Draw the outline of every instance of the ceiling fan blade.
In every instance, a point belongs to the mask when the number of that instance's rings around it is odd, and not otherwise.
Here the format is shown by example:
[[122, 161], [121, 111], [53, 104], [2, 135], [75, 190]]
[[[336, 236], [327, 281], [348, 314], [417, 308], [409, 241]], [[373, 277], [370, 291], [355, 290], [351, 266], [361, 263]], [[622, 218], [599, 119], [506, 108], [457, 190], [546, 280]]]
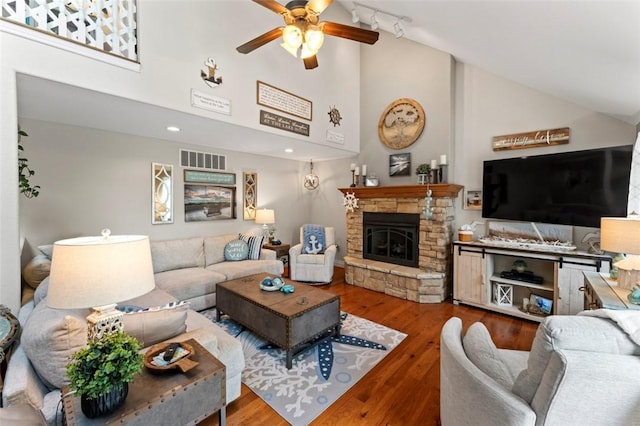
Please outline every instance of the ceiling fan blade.
[[321, 25], [322, 31], [327, 35], [335, 36], [368, 44], [373, 44], [378, 40], [379, 36], [378, 32], [345, 25], [332, 22], [322, 22]]
[[313, 55], [313, 56], [306, 58], [303, 59], [305, 67], [305, 69], [313, 69], [317, 67], [318, 67], [317, 55]]
[[306, 4], [306, 9], [311, 11], [317, 15], [318, 15], [324, 11], [331, 4], [333, 0], [311, 0]]
[[267, 8], [278, 14], [285, 14], [289, 12], [287, 8], [276, 1], [274, 0], [252, 0], [256, 3], [262, 5], [262, 6]]
[[242, 45], [237, 47], [236, 50], [241, 53], [246, 54], [276, 39], [282, 35], [283, 27], [278, 27], [280, 28], [275, 28], [253, 39]]

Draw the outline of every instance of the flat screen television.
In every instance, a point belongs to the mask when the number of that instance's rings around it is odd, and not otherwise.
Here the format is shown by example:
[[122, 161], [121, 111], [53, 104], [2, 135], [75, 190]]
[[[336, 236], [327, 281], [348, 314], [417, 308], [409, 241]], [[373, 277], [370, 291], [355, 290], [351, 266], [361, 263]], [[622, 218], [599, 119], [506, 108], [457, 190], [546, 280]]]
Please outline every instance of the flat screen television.
[[591, 227], [600, 228], [600, 217], [623, 217], [627, 215], [627, 206], [633, 145], [597, 149], [484, 161], [483, 170], [482, 214], [484, 218]]

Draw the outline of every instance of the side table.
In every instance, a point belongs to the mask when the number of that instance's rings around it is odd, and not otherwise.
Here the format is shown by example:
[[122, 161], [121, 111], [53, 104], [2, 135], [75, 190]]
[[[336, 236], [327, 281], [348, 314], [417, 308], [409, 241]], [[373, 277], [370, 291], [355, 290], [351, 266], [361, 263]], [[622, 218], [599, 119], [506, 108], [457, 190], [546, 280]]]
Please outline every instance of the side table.
[[124, 404], [118, 410], [108, 415], [92, 419], [86, 418], [80, 409], [80, 397], [69, 392], [68, 386], [62, 387], [65, 424], [70, 426], [79, 425], [91, 425], [122, 424], [146, 426], [152, 424], [181, 425], [194, 425], [217, 411], [220, 426], [226, 425], [226, 367], [195, 340], [189, 339], [184, 342], [193, 346], [195, 353], [189, 358], [199, 364], [185, 373], [168, 373], [159, 375], [151, 373], [145, 368], [129, 385], [129, 392]]
[[583, 271], [585, 285], [584, 289], [585, 295], [585, 300], [584, 309], [598, 309], [603, 308], [607, 309], [622, 310], [628, 309], [635, 310], [640, 310], [640, 305], [633, 304], [626, 298], [631, 291], [617, 286], [617, 282], [609, 278], [607, 274], [597, 273], [599, 272]]
[[288, 244], [283, 244], [275, 245], [268, 243], [263, 245], [264, 248], [269, 249], [275, 251], [278, 259], [285, 258], [286, 256], [286, 262], [284, 259], [283, 262], [285, 267], [284, 272], [284, 277], [290, 277], [289, 272], [289, 263], [290, 259], [289, 255], [290, 245]]

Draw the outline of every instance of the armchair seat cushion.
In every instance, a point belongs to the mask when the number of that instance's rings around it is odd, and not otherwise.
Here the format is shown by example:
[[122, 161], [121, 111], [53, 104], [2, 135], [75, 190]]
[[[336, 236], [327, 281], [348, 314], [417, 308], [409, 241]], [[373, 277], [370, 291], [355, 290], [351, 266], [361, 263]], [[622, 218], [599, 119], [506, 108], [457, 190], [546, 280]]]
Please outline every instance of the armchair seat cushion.
[[297, 261], [298, 264], [323, 265], [325, 261], [326, 257], [322, 255], [312, 254], [302, 254], [298, 256]]

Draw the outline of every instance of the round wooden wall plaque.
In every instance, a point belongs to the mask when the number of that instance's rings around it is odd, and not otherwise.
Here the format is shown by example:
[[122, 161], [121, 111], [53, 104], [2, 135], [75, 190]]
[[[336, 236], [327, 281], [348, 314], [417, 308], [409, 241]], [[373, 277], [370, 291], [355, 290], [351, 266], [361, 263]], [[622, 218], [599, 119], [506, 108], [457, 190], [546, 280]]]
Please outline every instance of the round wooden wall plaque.
[[389, 105], [381, 115], [378, 126], [378, 132], [381, 142], [391, 149], [403, 149], [414, 143], [422, 133], [426, 122], [426, 117], [423, 109], [417, 101], [409, 98], [402, 98], [396, 100]]

